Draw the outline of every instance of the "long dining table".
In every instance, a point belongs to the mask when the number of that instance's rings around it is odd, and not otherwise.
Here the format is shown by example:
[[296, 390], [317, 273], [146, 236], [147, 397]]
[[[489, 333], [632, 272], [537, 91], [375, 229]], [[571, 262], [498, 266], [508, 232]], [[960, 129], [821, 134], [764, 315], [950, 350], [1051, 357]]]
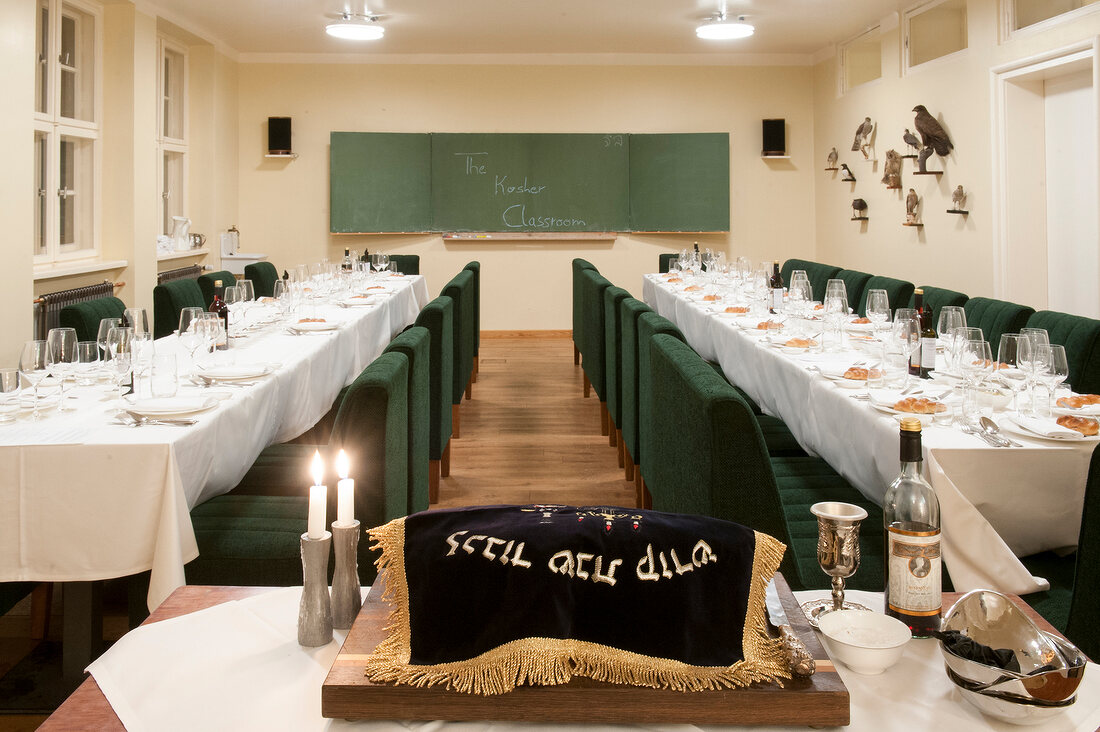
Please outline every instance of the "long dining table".
[[[232, 339], [228, 350], [214, 353], [214, 366], [262, 366], [263, 375], [249, 382], [222, 381], [207, 385], [182, 378], [178, 398], [199, 398], [207, 405], [191, 426], [120, 424], [118, 393], [105, 393], [102, 385], [75, 389], [70, 412], [53, 408], [35, 422], [25, 413], [12, 423], [0, 425], [0, 581], [81, 582], [121, 577], [151, 570], [147, 604], [154, 610], [176, 587], [186, 584], [184, 565], [199, 555], [189, 513], [191, 508], [236, 486], [265, 446], [297, 437], [325, 416], [341, 388], [352, 381], [418, 313], [430, 298], [423, 276], [388, 277], [372, 281], [370, 302], [332, 299], [310, 300], [307, 315], [335, 326], [331, 331], [295, 331], [296, 313]], [[181, 372], [189, 370], [189, 360], [173, 335], [155, 341], [156, 354], [178, 354]]]
[[[924, 472], [940, 500], [943, 557], [956, 590], [989, 588], [1020, 595], [1049, 588], [1046, 578], [1034, 577], [1018, 558], [1044, 551], [1068, 552], [1077, 545], [1088, 466], [1096, 440], [1058, 441], [1012, 434], [1021, 447], [992, 447], [978, 436], [962, 432], [954, 426], [930, 423], [922, 429]], [[874, 408], [863, 392], [845, 388], [822, 375], [831, 369], [842, 371], [862, 357], [859, 352], [846, 347], [836, 352], [791, 353], [747, 330], [769, 316], [732, 317], [708, 302], [682, 284], [669, 284], [667, 275], [645, 275], [643, 283], [643, 301], [679, 327], [689, 344], [704, 358], [719, 364], [726, 377], [753, 398], [765, 413], [782, 418], [806, 452], [823, 458], [866, 497], [881, 504], [886, 489], [899, 472], [899, 425], [894, 416]]]

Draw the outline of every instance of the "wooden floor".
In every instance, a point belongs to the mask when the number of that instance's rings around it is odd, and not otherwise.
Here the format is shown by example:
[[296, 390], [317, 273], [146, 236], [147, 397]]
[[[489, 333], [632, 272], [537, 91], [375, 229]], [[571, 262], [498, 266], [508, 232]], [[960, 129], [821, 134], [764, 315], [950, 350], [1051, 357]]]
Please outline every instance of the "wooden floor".
[[[627, 482], [617, 462], [616, 451], [600, 433], [599, 403], [595, 396], [582, 398], [582, 370], [573, 364], [573, 347], [570, 338], [523, 338], [482, 338], [480, 345], [480, 368], [478, 380], [473, 386], [473, 398], [461, 405], [461, 438], [452, 440], [451, 475], [441, 480], [439, 507], [498, 504], [554, 503], [576, 505], [634, 505], [635, 490], [632, 482]], [[0, 619], [0, 676], [34, 648], [35, 642], [30, 640], [26, 602]], [[21, 732], [35, 729], [46, 717], [33, 715], [0, 715], [0, 732]], [[125, 632], [126, 620], [123, 609], [112, 614], [108, 608], [104, 634], [113, 639]], [[61, 621], [56, 601], [50, 636], [60, 637]]]

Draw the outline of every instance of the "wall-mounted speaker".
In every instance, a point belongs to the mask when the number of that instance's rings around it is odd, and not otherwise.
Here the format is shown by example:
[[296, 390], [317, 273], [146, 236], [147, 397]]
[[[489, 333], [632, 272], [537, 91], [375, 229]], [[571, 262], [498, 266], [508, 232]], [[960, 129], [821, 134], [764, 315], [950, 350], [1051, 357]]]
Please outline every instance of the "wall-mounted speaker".
[[786, 150], [785, 119], [764, 119], [762, 122], [762, 156], [786, 156]]
[[268, 117], [268, 150], [269, 154], [292, 154], [291, 133], [291, 117]]

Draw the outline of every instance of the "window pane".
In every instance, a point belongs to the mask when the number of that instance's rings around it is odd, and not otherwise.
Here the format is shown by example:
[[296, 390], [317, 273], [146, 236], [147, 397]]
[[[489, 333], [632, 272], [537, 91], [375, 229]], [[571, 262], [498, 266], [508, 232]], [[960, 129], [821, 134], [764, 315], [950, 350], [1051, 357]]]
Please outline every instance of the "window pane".
[[60, 113], [63, 117], [88, 121], [95, 121], [94, 103], [95, 33], [94, 16], [72, 7], [63, 6], [61, 22], [61, 46], [59, 54], [61, 68]]
[[165, 151], [163, 155], [163, 178], [162, 183], [163, 213], [162, 230], [164, 234], [171, 235], [173, 227], [172, 216], [183, 216], [184, 168], [184, 153]]
[[162, 135], [167, 138], [178, 139], [183, 139], [184, 135], [183, 102], [184, 80], [184, 58], [183, 54], [165, 48], [163, 59], [162, 92]]
[[47, 250], [46, 232], [47, 228], [47, 201], [48, 137], [45, 133], [36, 131], [34, 135], [35, 173], [35, 193], [34, 252], [36, 256], [45, 254]]
[[94, 188], [93, 151], [94, 141], [81, 138], [62, 136], [60, 143], [59, 176], [59, 243], [62, 252], [93, 248], [93, 218]]
[[881, 41], [878, 31], [874, 30], [871, 34], [854, 40], [844, 47], [845, 88], [851, 88], [857, 85], [881, 78]]
[[1098, 0], [1015, 0], [1014, 15], [1015, 24], [1014, 29], [1020, 29], [1067, 12], [1092, 4]]
[[49, 20], [48, 5], [45, 1], [39, 5], [39, 11], [37, 15], [36, 44], [36, 111], [43, 114], [48, 111], [47, 104], [49, 89], [48, 39], [49, 35]]
[[964, 0], [949, 0], [910, 17], [909, 24], [909, 65], [914, 66], [945, 55], [967, 48], [966, 4]]

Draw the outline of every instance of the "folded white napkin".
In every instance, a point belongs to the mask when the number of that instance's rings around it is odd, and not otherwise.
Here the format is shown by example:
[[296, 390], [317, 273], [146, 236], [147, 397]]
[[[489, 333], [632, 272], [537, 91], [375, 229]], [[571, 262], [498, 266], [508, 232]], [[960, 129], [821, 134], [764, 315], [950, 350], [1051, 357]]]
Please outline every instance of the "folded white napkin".
[[1019, 426], [1028, 431], [1048, 438], [1057, 439], [1078, 440], [1082, 438], [1081, 433], [1059, 425], [1050, 419], [1021, 416], [1014, 416], [1010, 418]]

